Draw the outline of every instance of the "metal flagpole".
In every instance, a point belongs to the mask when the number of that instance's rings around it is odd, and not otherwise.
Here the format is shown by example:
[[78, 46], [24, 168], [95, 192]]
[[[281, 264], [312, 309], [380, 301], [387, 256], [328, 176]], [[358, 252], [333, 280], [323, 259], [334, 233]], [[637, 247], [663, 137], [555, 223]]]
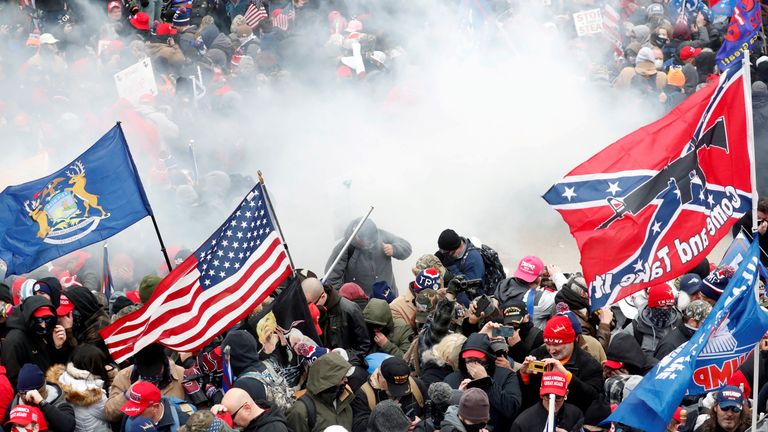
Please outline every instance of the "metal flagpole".
[[555, 426], [554, 428], [555, 418], [555, 394], [551, 393], [553, 394], [549, 394], [548, 407], [548, 414], [545, 432], [555, 432]]
[[198, 164], [197, 162], [194, 147], [194, 143], [195, 143], [194, 139], [190, 139], [188, 145], [189, 150], [191, 157], [193, 165], [194, 173], [194, 180], [196, 185], [200, 182], [199, 176]]
[[371, 206], [368, 211], [360, 221], [357, 225], [336, 257], [331, 265], [326, 272], [326, 274], [321, 278], [321, 282], [324, 283], [328, 275], [331, 274], [343, 255], [344, 254], [362, 226], [364, 222], [368, 219], [375, 207]]
[[121, 121], [116, 121], [123, 139], [126, 144], [126, 149], [134, 172], [137, 178], [139, 184], [143, 199], [149, 211], [148, 212], [152, 222], [161, 247], [161, 251], [165, 259], [169, 271], [170, 273], [173, 269], [163, 240], [155, 217], [148, 202], [145, 191], [143, 189], [137, 167], [131, 153], [121, 126]]
[[275, 212], [270, 198], [266, 187], [262, 173], [259, 169], [257, 173], [259, 180], [259, 182], [262, 186], [266, 200], [269, 212], [274, 221], [276, 226], [290, 263], [292, 275], [295, 276], [296, 267], [295, 267], [289, 248], [282, 231], [281, 226]]
[[[743, 86], [747, 125], [746, 125], [748, 153], [750, 161], [752, 196], [752, 219], [753, 239], [758, 235], [757, 228], [757, 208], [758, 200], [756, 182], [756, 174], [753, 121], [750, 72], [749, 51], [744, 49], [742, 61], [743, 81]], [[760, 352], [760, 345], [758, 341], [754, 349], [754, 361], [753, 384], [752, 382], [753, 392], [751, 430], [756, 432], [757, 428], [757, 418], [758, 410], [756, 405], [758, 400], [760, 364], [759, 362]], [[755, 280], [754, 294], [759, 303], [759, 284]]]

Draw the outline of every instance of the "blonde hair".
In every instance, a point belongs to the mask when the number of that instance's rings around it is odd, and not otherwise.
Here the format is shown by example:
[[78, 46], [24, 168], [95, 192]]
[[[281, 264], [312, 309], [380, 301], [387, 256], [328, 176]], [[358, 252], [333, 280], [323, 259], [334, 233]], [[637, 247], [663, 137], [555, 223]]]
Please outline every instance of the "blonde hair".
[[432, 348], [435, 362], [441, 366], [446, 365], [451, 366], [454, 370], [458, 370], [458, 362], [460, 353], [463, 345], [467, 338], [462, 333], [453, 333], [447, 335], [438, 343]]

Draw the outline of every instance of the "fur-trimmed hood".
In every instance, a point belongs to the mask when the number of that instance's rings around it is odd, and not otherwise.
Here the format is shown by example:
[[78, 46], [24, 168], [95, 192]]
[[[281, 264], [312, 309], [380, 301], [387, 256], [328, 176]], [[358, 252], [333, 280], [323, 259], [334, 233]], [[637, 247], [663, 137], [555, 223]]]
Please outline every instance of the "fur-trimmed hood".
[[89, 406], [99, 402], [106, 397], [106, 393], [103, 387], [104, 381], [87, 371], [76, 368], [70, 362], [66, 367], [63, 365], [56, 365], [52, 367], [47, 371], [46, 376], [47, 381], [55, 383], [59, 385], [64, 393], [66, 401], [77, 406]]

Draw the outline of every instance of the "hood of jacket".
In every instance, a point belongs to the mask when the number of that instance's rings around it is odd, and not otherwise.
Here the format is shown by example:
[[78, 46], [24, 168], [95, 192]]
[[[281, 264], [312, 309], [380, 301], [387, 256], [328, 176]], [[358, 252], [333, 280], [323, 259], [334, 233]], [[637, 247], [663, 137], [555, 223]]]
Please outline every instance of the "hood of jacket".
[[643, 374], [655, 365], [656, 362], [652, 361], [649, 356], [645, 355], [640, 346], [634, 338], [634, 336], [626, 332], [617, 332], [611, 339], [606, 354], [608, 359], [622, 362], [630, 373], [639, 374]]
[[391, 310], [388, 303], [384, 300], [380, 299], [370, 299], [362, 313], [366, 323], [375, 326], [385, 327], [386, 329], [385, 333], [390, 333], [394, 328], [394, 322]]
[[523, 281], [513, 277], [502, 280], [496, 288], [496, 296], [502, 304], [512, 299], [523, 301], [527, 292], [530, 290], [530, 286]]
[[638, 315], [633, 322], [633, 326], [635, 326], [636, 330], [644, 334], [655, 335], [654, 331], [666, 330], [670, 330], [678, 326], [682, 321], [682, 314], [676, 308], [672, 309], [673, 315], [667, 327], [661, 329], [655, 328], [644, 313], [647, 308], [647, 305], [638, 311]]
[[230, 348], [230, 364], [234, 376], [238, 376], [248, 368], [253, 366], [260, 362], [257, 348], [258, 344], [254, 336], [249, 332], [245, 330], [237, 330], [229, 333], [224, 339], [222, 343], [222, 353], [228, 345]]
[[50, 368], [46, 374], [46, 381], [58, 384], [62, 391], [67, 402], [77, 406], [89, 406], [99, 402], [102, 398], [106, 398], [105, 390], [103, 389], [104, 381], [87, 371], [75, 368], [70, 362], [67, 366], [61, 365], [56, 365]]
[[451, 425], [456, 429], [462, 432], [466, 432], [466, 429], [461, 421], [458, 416], [458, 411], [459, 407], [456, 405], [452, 405], [447, 408], [443, 421], [443, 423], [447, 423]]
[[313, 363], [308, 372], [307, 389], [311, 393], [316, 395], [328, 389], [338, 386], [349, 371], [351, 364], [346, 361], [337, 353], [332, 352], [322, 356]]
[[[356, 237], [351, 244], [356, 248], [363, 249], [369, 249], [379, 242], [379, 231], [377, 226], [371, 219], [367, 219], [363, 224], [357, 234]], [[345, 231], [345, 240], [349, 238], [354, 231], [354, 229], [360, 221], [360, 217], [350, 222]]]
[[256, 401], [258, 406], [265, 410], [265, 412], [257, 418], [252, 421], [248, 426], [248, 429], [259, 430], [272, 424], [277, 423], [282, 423], [287, 429], [287, 421], [283, 412], [279, 409], [275, 403], [268, 401]]
[[495, 372], [495, 361], [497, 357], [495, 353], [492, 350], [489, 339], [485, 334], [477, 333], [472, 333], [464, 343], [458, 360], [460, 369], [465, 375], [468, 374], [465, 361], [463, 357], [463, 352], [470, 350], [477, 350], [482, 352], [486, 355], [487, 359], [486, 369], [489, 376], [493, 376]]
[[50, 301], [41, 295], [34, 295], [24, 300], [22, 304], [20, 313], [17, 312], [11, 315], [6, 324], [9, 329], [15, 328], [24, 331], [32, 331], [33, 315], [36, 310], [45, 307], [49, 307], [51, 311], [56, 317], [56, 310]]

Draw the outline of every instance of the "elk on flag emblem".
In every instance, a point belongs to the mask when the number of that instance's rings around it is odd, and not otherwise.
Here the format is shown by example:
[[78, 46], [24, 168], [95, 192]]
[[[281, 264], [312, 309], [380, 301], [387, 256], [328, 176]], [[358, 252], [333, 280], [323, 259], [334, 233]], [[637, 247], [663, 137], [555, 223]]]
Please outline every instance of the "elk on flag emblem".
[[560, 213], [576, 239], [581, 255], [582, 268], [590, 288], [592, 309], [603, 307], [646, 287], [671, 280], [697, 265], [728, 231], [730, 226], [752, 207], [752, 185], [750, 160], [751, 126], [749, 79], [742, 68], [730, 68], [716, 82], [693, 94], [666, 116], [620, 139], [575, 168], [546, 192], [543, 198]]

